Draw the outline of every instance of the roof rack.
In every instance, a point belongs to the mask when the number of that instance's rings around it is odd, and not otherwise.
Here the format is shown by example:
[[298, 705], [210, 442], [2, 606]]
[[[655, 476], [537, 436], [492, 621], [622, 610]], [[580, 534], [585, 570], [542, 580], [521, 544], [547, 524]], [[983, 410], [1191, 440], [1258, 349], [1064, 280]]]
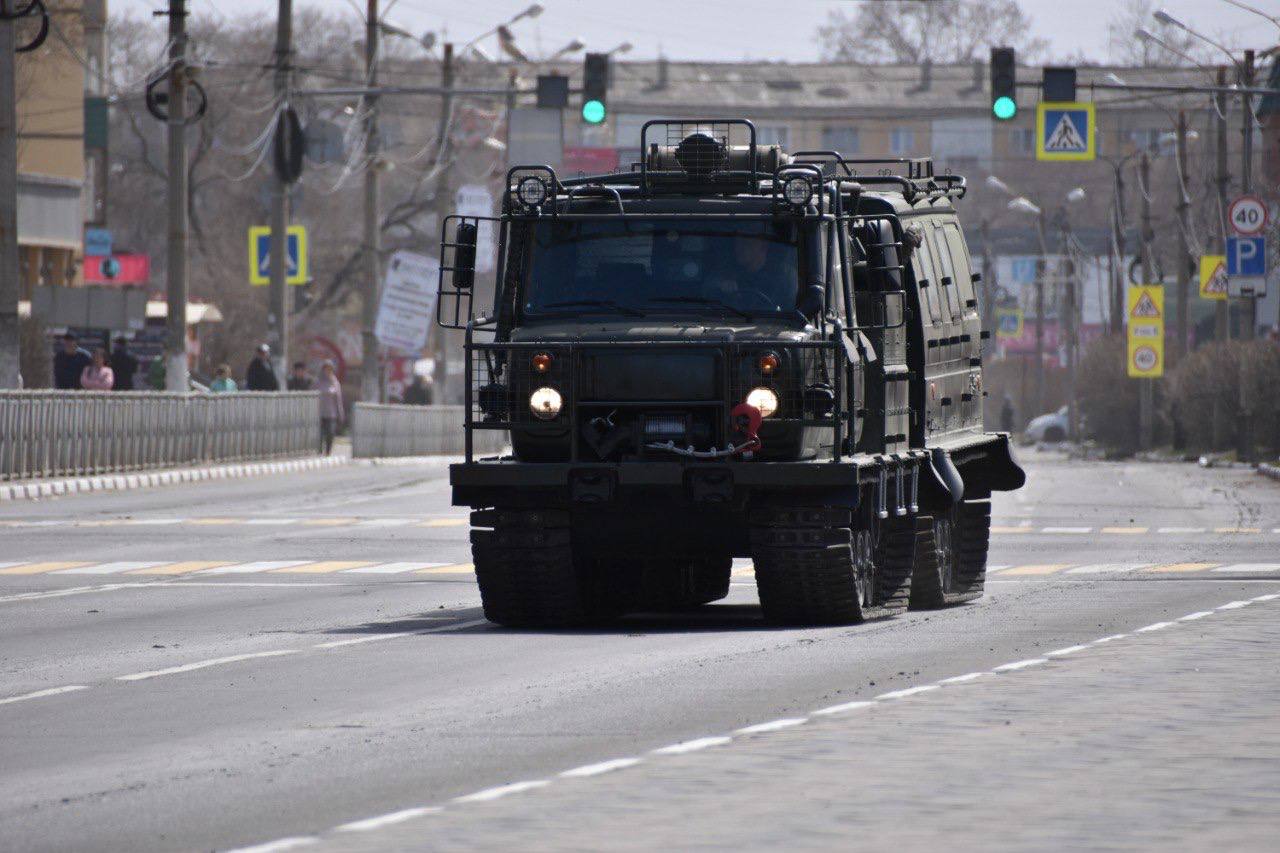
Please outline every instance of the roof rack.
[[[966, 192], [966, 181], [961, 175], [936, 175], [932, 158], [846, 158], [836, 151], [822, 150], [807, 150], [793, 153], [793, 162], [814, 162], [831, 166], [843, 173], [834, 177], [852, 179], [865, 186], [898, 187], [908, 202], [913, 202], [921, 198], [932, 200], [943, 197], [962, 199]], [[882, 167], [867, 174], [867, 166]]]

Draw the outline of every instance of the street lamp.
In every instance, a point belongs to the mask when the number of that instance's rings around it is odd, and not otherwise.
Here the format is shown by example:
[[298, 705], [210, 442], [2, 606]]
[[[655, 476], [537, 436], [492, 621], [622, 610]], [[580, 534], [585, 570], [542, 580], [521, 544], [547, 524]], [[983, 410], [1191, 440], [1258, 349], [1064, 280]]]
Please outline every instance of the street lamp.
[[[1209, 44], [1226, 54], [1233, 64], [1239, 66], [1231, 51], [1220, 43], [1194, 30], [1178, 19], [1169, 14], [1165, 9], [1161, 8], [1153, 12], [1153, 17], [1161, 23], [1180, 29], [1188, 34]], [[1146, 31], [1140, 28], [1135, 35]]]
[[628, 53], [633, 49], [633, 44], [628, 41], [624, 41], [610, 50], [606, 51], [606, 55], [613, 56]]

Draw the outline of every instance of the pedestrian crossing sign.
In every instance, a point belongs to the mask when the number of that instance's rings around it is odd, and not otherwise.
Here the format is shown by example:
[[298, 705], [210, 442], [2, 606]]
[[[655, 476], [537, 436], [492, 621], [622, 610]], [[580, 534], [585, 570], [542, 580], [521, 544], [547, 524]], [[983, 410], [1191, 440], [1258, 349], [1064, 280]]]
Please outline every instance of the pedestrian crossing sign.
[[1094, 102], [1043, 102], [1037, 105], [1036, 120], [1036, 159], [1044, 161], [1093, 161], [1096, 157], [1096, 114]]
[[[299, 225], [289, 225], [286, 232], [286, 283], [292, 285], [306, 285], [309, 281], [307, 234], [305, 226]], [[270, 264], [271, 230], [270, 226], [252, 226], [248, 229], [249, 241], [249, 280], [251, 285], [260, 286], [270, 284]]]
[[1228, 278], [1226, 270], [1226, 255], [1201, 255], [1199, 265], [1199, 294], [1202, 299], [1213, 300], [1226, 300], [1228, 296]]

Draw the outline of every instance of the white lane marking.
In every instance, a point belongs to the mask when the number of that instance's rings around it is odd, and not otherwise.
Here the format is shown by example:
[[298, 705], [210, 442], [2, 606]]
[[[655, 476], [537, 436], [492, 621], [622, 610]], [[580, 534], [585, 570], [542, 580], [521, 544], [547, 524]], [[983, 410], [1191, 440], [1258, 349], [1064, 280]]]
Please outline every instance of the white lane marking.
[[1258, 596], [1252, 599], [1254, 602], [1262, 602], [1274, 600], [1280, 597], [1280, 593], [1273, 593]]
[[1213, 615], [1213, 611], [1198, 611], [1181, 617], [1176, 621], [1193, 621]]
[[336, 827], [334, 831], [342, 832], [365, 831], [377, 829], [382, 827], [401, 823], [420, 816], [441, 812], [441, 807], [414, 807], [371, 818], [350, 822]]
[[1041, 532], [1046, 533], [1073, 534], [1086, 534], [1092, 531], [1091, 527], [1052, 526], [1051, 526], [1043, 527]]
[[1280, 563], [1239, 563], [1237, 564], [1227, 565], [1212, 569], [1211, 571], [1217, 573], [1255, 573], [1280, 572]]
[[1206, 532], [1206, 528], [1202, 527], [1160, 527], [1156, 532], [1164, 534], [1175, 534], [1202, 533]]
[[360, 527], [384, 527], [405, 526], [417, 522], [419, 519], [409, 518], [377, 518], [373, 519], [369, 519], [358, 522], [355, 526]]
[[994, 667], [991, 672], [1000, 673], [1014, 671], [1042, 664], [1048, 662], [1048, 658], [1040, 657], [1013, 662]]
[[167, 564], [161, 560], [153, 562], [115, 562], [103, 563], [76, 568], [62, 570], [50, 573], [59, 575], [66, 574], [80, 574], [101, 575], [121, 573], [128, 571], [152, 568]]
[[883, 701], [903, 698], [921, 693], [938, 689], [938, 685], [934, 684], [929, 684], [888, 692], [874, 697], [878, 701]]
[[1242, 608], [1251, 604], [1253, 602], [1246, 600], [1239, 600], [1237, 601], [1233, 601], [1215, 608], [1217, 610], [1230, 610]]
[[1089, 644], [1103, 644], [1125, 638], [1129, 635], [1127, 634], [1116, 634], [1094, 640]]
[[785, 718], [748, 726], [735, 730], [734, 735], [749, 735], [767, 733], [804, 724], [809, 720], [806, 716], [802, 718]]
[[1068, 570], [1065, 574], [1080, 574], [1113, 573], [1142, 570], [1155, 564], [1146, 563], [1130, 564], [1108, 563], [1106, 564], [1093, 564], [1081, 566]]
[[147, 526], [174, 525], [183, 523], [187, 520], [183, 518], [151, 518], [147, 519], [128, 519], [123, 521], [122, 524], [134, 526]]
[[565, 778], [583, 778], [595, 776], [621, 769], [630, 767], [640, 763], [641, 759], [634, 757], [627, 757], [586, 765], [561, 772], [559, 776]]
[[169, 587], [231, 588], [299, 588], [318, 587], [349, 586], [353, 585], [334, 582], [316, 581], [278, 582], [256, 581], [206, 581], [202, 582], [181, 580], [183, 581], [168, 581], [148, 583], [144, 586]]
[[150, 584], [134, 583], [123, 583], [121, 584], [108, 584], [95, 586], [75, 587], [59, 590], [22, 593], [4, 596], [0, 596], [0, 603], [32, 600], [61, 597], [88, 593], [112, 591], [120, 589], [143, 587]]
[[1139, 628], [1132, 632], [1136, 634], [1152, 632], [1162, 630], [1175, 624], [1175, 622], [1167, 621], [1163, 621]]
[[260, 518], [244, 520], [243, 524], [254, 526], [283, 526], [292, 525], [300, 523], [303, 519], [295, 518]]
[[60, 687], [45, 689], [25, 694], [0, 699], [0, 705], [9, 704], [29, 700], [36, 699], [89, 689], [87, 685], [69, 685]]
[[414, 632], [401, 632], [389, 633], [325, 642], [314, 644], [311, 648], [324, 649], [329, 649], [380, 641], [389, 640], [411, 635]]
[[1046, 657], [1053, 657], [1069, 655], [1087, 648], [1087, 645], [1075, 645], [1044, 653]]
[[415, 571], [427, 568], [433, 568], [453, 564], [437, 562], [390, 562], [386, 563], [344, 570], [339, 573], [344, 574], [352, 573], [357, 574], [365, 573], [370, 574], [391, 574]]
[[986, 568], [988, 573], [997, 573], [1005, 570], [1012, 567], [1011, 565], [1007, 564], [999, 564], [997, 565], [990, 565]]
[[486, 802], [496, 800], [509, 795], [544, 787], [551, 783], [546, 780], [529, 780], [486, 789], [467, 795], [455, 798], [453, 802], [461, 804], [465, 803]]
[[987, 672], [973, 672], [940, 680], [938, 684], [955, 684], [966, 683], [975, 680], [988, 674]]
[[653, 750], [652, 754], [663, 755], [680, 755], [699, 751], [706, 748], [727, 744], [731, 742], [731, 738], [726, 736], [712, 736], [681, 742]]
[[226, 853], [278, 853], [317, 843], [321, 839], [314, 837], [290, 837], [267, 843], [230, 850]]
[[167, 675], [178, 674], [221, 665], [248, 660], [281, 656], [300, 653], [295, 649], [286, 649], [243, 654], [210, 659], [162, 669], [135, 673], [115, 677], [115, 680], [129, 682], [143, 680]]
[[811, 711], [811, 716], [826, 716], [838, 714], [873, 706], [876, 703], [872, 701], [851, 701]]
[[281, 568], [288, 568], [305, 564], [311, 561], [301, 560], [292, 561], [263, 561], [240, 563], [208, 569], [193, 573], [200, 576], [211, 575], [239, 574], [263, 572]]

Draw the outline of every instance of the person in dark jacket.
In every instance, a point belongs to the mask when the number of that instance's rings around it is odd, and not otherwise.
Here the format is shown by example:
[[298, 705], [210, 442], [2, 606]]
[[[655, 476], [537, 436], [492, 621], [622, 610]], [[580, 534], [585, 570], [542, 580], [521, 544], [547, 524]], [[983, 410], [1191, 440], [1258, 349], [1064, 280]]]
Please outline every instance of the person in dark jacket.
[[313, 385], [312, 381], [306, 370], [305, 362], [298, 361], [293, 363], [291, 372], [286, 381], [287, 390], [292, 391], [307, 391], [312, 389]]
[[270, 363], [270, 350], [267, 344], [261, 344], [258, 348], [255, 356], [247, 368], [245, 390], [252, 391], [279, 391], [279, 384]]
[[110, 363], [114, 376], [113, 391], [129, 391], [134, 390], [134, 378], [139, 366], [138, 359], [129, 352], [127, 339], [121, 336], [116, 338], [111, 356]]
[[426, 384], [425, 379], [422, 375], [415, 373], [412, 384], [405, 390], [403, 402], [408, 405], [429, 405], [432, 401], [432, 388]]
[[62, 336], [62, 349], [55, 355], [53, 368], [55, 388], [65, 390], [81, 390], [81, 375], [86, 367], [92, 364], [92, 358], [86, 350], [79, 346], [77, 336], [70, 331]]

